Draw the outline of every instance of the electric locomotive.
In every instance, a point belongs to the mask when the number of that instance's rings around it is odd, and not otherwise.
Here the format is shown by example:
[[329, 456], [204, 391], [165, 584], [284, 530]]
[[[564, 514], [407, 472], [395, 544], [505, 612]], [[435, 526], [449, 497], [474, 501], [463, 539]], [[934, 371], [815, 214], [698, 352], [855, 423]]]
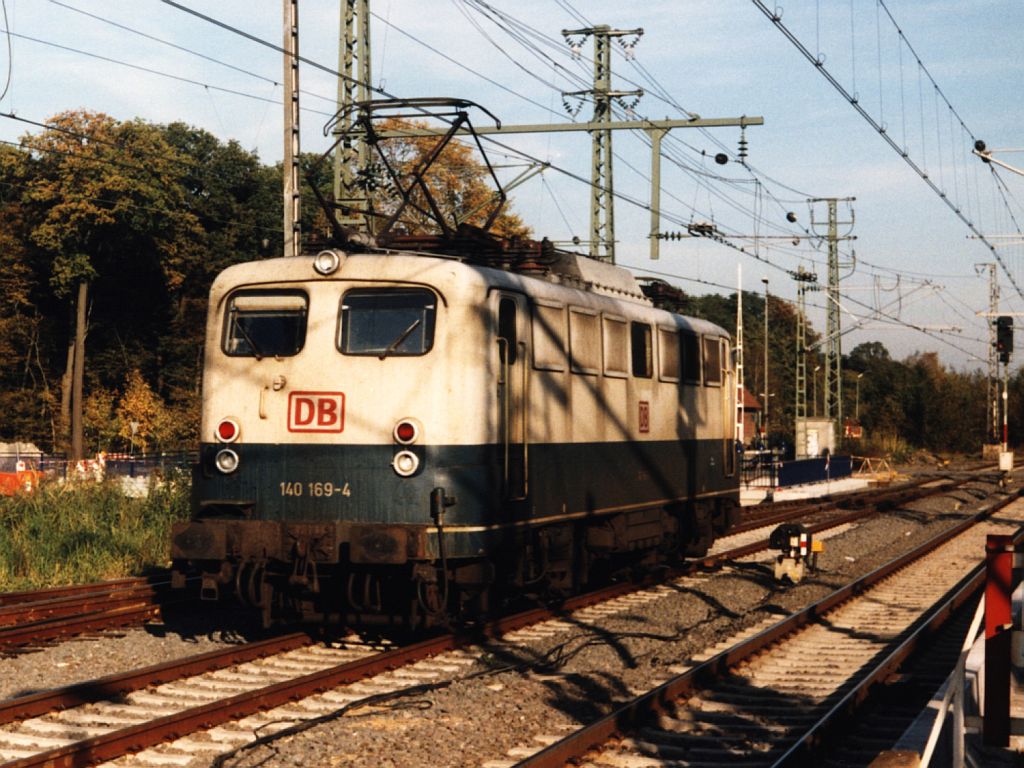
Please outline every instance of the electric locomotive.
[[619, 570], [675, 557], [701, 555], [738, 513], [738, 473], [733, 437], [736, 388], [727, 332], [712, 323], [657, 308], [628, 270], [539, 243], [517, 244], [517, 258], [483, 259], [475, 248], [442, 248], [428, 254], [397, 237], [387, 245], [326, 249], [314, 255], [233, 265], [218, 276], [211, 289], [205, 341], [200, 458], [194, 474], [194, 517], [172, 530], [174, 584], [182, 585], [189, 570], [200, 570], [204, 599], [232, 595], [260, 609], [267, 623], [278, 613], [316, 620], [422, 626], [489, 611], [495, 600], [527, 592], [567, 594]]

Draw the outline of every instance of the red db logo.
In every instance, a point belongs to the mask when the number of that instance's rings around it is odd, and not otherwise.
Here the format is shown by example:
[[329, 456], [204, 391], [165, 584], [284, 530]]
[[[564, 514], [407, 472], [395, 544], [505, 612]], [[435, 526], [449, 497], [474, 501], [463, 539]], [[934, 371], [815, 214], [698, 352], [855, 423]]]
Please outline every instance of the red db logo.
[[294, 392], [289, 395], [288, 432], [320, 432], [341, 433], [344, 428], [344, 394], [339, 392]]

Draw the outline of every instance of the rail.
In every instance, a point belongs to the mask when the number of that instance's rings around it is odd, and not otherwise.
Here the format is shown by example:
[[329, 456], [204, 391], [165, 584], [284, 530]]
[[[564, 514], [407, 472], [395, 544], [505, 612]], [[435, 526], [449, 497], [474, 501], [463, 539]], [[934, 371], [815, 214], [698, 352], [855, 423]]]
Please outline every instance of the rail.
[[[657, 716], [669, 714], [676, 701], [709, 687], [737, 666], [769, 648], [784, 638], [809, 625], [828, 621], [825, 614], [871, 587], [880, 583], [918, 558], [955, 538], [1019, 497], [1019, 492], [982, 510], [906, 554], [745, 641], [738, 644], [628, 703], [601, 719], [525, 759], [518, 764], [519, 768], [551, 768], [564, 765], [600, 748], [612, 739], [631, 733]], [[781, 758], [772, 759], [770, 765], [807, 764], [809, 753], [846, 713], [865, 698], [870, 687], [893, 672], [921, 638], [921, 633], [929, 631], [937, 620], [936, 615], [948, 615], [954, 605], [960, 605], [981, 585], [976, 570], [960, 581], [955, 594], [944, 601], [940, 608], [914, 624], [918, 632], [906, 638], [852, 688], [793, 743]]]

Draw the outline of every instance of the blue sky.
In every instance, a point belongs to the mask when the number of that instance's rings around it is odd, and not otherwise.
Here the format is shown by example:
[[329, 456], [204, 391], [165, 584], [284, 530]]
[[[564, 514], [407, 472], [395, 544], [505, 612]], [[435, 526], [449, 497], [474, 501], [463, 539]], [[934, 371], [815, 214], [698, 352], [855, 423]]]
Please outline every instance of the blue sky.
[[[640, 270], [654, 270], [693, 293], [726, 292], [742, 265], [745, 289], [760, 291], [767, 275], [771, 292], [793, 299], [796, 285], [786, 273], [803, 266], [824, 276], [824, 247], [812, 237], [810, 197], [855, 197], [851, 247], [856, 253], [856, 269], [843, 269], [843, 315], [845, 352], [862, 341], [881, 340], [897, 357], [933, 349], [950, 366], [975, 368], [987, 354], [987, 328], [976, 312], [988, 309], [988, 282], [973, 266], [994, 259], [963, 223], [750, 0], [626, 3], [601, 0], [490, 0], [491, 9], [508, 17], [498, 25], [469, 0], [371, 0], [374, 84], [397, 96], [455, 96], [479, 102], [506, 123], [565, 122], [561, 91], [580, 89], [571, 77], [590, 78], [590, 41], [574, 61], [559, 31], [591, 24], [644, 29], [631, 60], [615, 55], [616, 90], [646, 89], [635, 114], [652, 119], [683, 117], [679, 108], [708, 117], [763, 116], [765, 125], [746, 129], [752, 173], [734, 163], [718, 167], [708, 157], [724, 147], [735, 156], [740, 135], [737, 128], [674, 130], [663, 166], [664, 229], [681, 229], [689, 221], [712, 221], [747, 253], [705, 240], [664, 242], [659, 262], [648, 261], [649, 150], [638, 131], [615, 134], [616, 233], [618, 262]], [[1007, 235], [1023, 219], [1024, 179], [1001, 172], [1001, 189], [968, 149], [971, 135], [998, 149], [1020, 147], [1022, 65], [1017, 37], [1024, 26], [1024, 4], [1012, 0], [796, 2], [786, 3], [782, 21], [910, 156], [985, 235]], [[5, 0], [11, 48], [11, 77], [0, 111], [38, 122], [63, 110], [85, 108], [158, 122], [185, 121], [256, 151], [268, 163], [282, 157], [281, 56], [272, 50], [155, 0]], [[513, 205], [537, 234], [557, 240], [588, 236], [589, 188], [569, 175], [589, 177], [590, 145], [586, 134], [505, 136], [491, 156], [511, 177], [535, 158], [556, 166], [513, 192]], [[281, 1], [181, 0], [182, 4], [275, 44], [281, 43]], [[300, 0], [301, 54], [330, 68], [337, 68], [338, 0]], [[302, 66], [303, 151], [327, 149], [321, 128], [333, 110], [336, 81], [312, 66]], [[1016, 284], [1024, 286], [1020, 246], [997, 249]], [[1024, 301], [1001, 269], [1002, 311], [1024, 311]], [[15, 141], [33, 126], [3, 117], [0, 140]], [[821, 294], [810, 294], [810, 320], [821, 331], [825, 325]], [[529, 33], [536, 49], [528, 50], [507, 32], [510, 23]], [[755, 234], [785, 237], [757, 243], [739, 236]], [[1024, 153], [999, 157], [1024, 166]], [[929, 327], [931, 335], [909, 329], [901, 322]], [[797, 215], [796, 225], [784, 221], [787, 210]]]

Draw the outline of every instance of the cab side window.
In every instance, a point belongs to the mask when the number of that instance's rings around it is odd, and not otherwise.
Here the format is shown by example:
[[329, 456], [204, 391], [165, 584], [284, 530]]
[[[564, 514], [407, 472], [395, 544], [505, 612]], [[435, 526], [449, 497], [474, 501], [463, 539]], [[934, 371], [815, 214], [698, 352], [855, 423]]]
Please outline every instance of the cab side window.
[[697, 384], [701, 383], [701, 350], [700, 337], [694, 333], [683, 331], [680, 335], [680, 343], [682, 359], [683, 380], [688, 383]]
[[634, 377], [643, 378], [651, 378], [653, 371], [652, 336], [651, 326], [645, 323], [631, 322], [631, 331], [632, 372]]
[[717, 386], [721, 384], [722, 378], [721, 347], [718, 338], [712, 337], [703, 337], [704, 359], [704, 370], [705, 384], [711, 386]]
[[514, 365], [517, 360], [518, 343], [517, 332], [517, 309], [515, 300], [510, 298], [502, 298], [499, 303], [498, 314], [498, 334], [500, 359], [503, 364], [507, 362], [510, 365]]

